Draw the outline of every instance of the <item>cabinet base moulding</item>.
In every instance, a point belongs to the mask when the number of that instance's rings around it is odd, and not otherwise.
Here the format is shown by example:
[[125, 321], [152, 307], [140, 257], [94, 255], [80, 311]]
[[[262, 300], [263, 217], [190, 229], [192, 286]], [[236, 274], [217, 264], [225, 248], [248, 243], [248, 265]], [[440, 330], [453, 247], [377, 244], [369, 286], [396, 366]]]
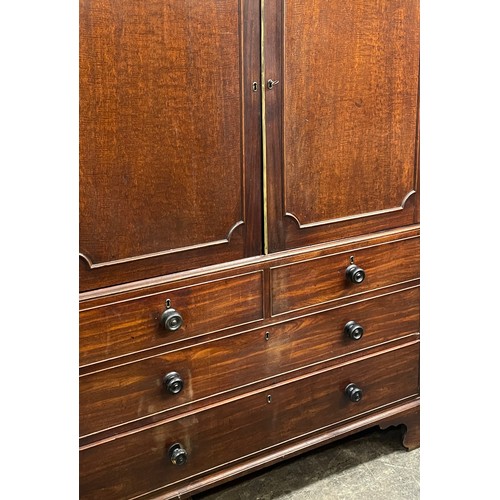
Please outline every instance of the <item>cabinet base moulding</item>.
[[420, 407], [419, 403], [416, 407], [408, 409], [405, 412], [389, 418], [379, 424], [379, 427], [384, 430], [390, 427], [402, 425], [402, 444], [409, 452], [420, 447]]
[[140, 498], [147, 498], [151, 500], [188, 500], [194, 495], [262, 469], [320, 447], [370, 428], [378, 426], [382, 430], [396, 426], [402, 426], [402, 444], [409, 451], [419, 448], [419, 431], [420, 399], [418, 398], [371, 414], [349, 422], [334, 429], [294, 443], [285, 445], [264, 455], [241, 462], [234, 466], [226, 467], [220, 471], [200, 479], [195, 480], [179, 488], [158, 494], [151, 493]]

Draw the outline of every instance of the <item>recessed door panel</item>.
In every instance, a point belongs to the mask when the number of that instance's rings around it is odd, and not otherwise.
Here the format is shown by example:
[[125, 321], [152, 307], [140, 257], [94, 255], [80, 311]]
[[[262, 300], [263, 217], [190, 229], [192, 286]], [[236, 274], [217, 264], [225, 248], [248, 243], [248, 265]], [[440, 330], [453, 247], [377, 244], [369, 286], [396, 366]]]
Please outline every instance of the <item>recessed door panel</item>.
[[260, 210], [254, 191], [260, 192], [260, 165], [259, 98], [244, 81], [259, 75], [259, 53], [251, 56], [247, 44], [258, 44], [258, 32], [251, 18], [258, 16], [258, 8], [237, 0], [198, 1], [194, 0], [82, 0], [80, 23], [80, 71], [81, 205], [80, 238], [84, 289], [147, 277], [256, 254], [260, 251]]
[[[419, 28], [417, 1], [398, 0], [334, 2], [312, 0], [268, 1], [266, 32], [270, 39], [266, 46], [266, 78], [280, 80], [280, 85], [266, 91], [267, 155], [269, 202], [269, 242], [271, 251], [330, 240], [413, 223], [416, 194], [416, 150], [419, 60], [418, 56]], [[273, 29], [282, 21], [281, 29]]]

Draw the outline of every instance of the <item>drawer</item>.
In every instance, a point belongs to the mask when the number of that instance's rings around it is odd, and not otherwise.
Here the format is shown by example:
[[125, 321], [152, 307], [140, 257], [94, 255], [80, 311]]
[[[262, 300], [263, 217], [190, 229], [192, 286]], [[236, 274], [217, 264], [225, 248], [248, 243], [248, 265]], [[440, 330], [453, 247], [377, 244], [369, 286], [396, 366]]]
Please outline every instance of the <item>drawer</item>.
[[[98, 307], [80, 310], [80, 363], [84, 365], [166, 344], [262, 319], [263, 315], [263, 301], [262, 297], [263, 283], [262, 271], [216, 280], [208, 281], [191, 286], [173, 288], [147, 295], [147, 292], [139, 298], [120, 300]], [[184, 322], [177, 331], [169, 331], [160, 325], [160, 319], [166, 307], [167, 298], [171, 303], [171, 307], [181, 314]]]
[[[358, 350], [363, 349], [419, 331], [419, 288], [415, 287], [339, 307], [319, 314], [311, 315], [272, 326], [231, 336], [108, 369], [80, 376], [80, 434], [86, 435], [130, 421], [177, 407], [243, 386]], [[180, 392], [169, 392], [163, 381], [166, 375], [176, 372], [184, 385]], [[344, 331], [345, 325], [353, 320], [364, 328], [364, 333], [360, 339], [352, 339]], [[167, 381], [173, 384], [176, 378], [173, 374]]]
[[[418, 342], [395, 349], [386, 351], [287, 383], [270, 387], [224, 404], [124, 435], [112, 440], [83, 448], [80, 453], [80, 476], [81, 499], [125, 499], [199, 476], [205, 471], [214, 470], [244, 457], [248, 458], [262, 450], [271, 448], [294, 439], [306, 438], [320, 428], [324, 429], [361, 414], [418, 393]], [[175, 465], [169, 460], [168, 451], [174, 443], [180, 443], [189, 456], [185, 465]], [[359, 402], [352, 402], [345, 393], [345, 388], [352, 382], [362, 389], [363, 395]]]
[[[272, 314], [276, 315], [332, 301], [344, 297], [418, 278], [419, 274], [419, 237], [405, 239], [365, 248], [356, 249], [336, 254], [279, 266], [271, 268]], [[351, 283], [346, 276], [346, 269], [350, 264], [351, 255], [354, 259], [354, 264], [362, 268], [365, 272], [365, 280], [358, 284]]]

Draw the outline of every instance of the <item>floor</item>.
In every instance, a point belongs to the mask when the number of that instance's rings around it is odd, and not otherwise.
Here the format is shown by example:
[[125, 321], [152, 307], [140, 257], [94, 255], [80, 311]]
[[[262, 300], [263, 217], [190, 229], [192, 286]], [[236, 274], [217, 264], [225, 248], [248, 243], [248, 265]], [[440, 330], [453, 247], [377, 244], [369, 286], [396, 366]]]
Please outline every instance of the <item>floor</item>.
[[268, 500], [272, 499], [315, 500], [390, 500], [420, 499], [420, 450], [406, 451], [401, 445], [401, 430], [394, 428], [386, 430], [372, 429], [321, 448], [223, 486], [211, 491], [193, 496], [193, 500]]

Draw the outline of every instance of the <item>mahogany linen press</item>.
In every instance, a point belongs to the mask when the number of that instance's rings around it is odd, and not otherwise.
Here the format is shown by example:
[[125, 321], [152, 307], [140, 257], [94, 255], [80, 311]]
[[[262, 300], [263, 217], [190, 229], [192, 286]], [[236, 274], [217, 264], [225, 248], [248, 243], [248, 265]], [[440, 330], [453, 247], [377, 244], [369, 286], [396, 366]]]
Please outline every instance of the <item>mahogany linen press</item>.
[[419, 117], [419, 8], [417, 0], [80, 0], [80, 498], [85, 499], [160, 499], [183, 498], [370, 427], [402, 425], [403, 443], [409, 450], [419, 446]]

